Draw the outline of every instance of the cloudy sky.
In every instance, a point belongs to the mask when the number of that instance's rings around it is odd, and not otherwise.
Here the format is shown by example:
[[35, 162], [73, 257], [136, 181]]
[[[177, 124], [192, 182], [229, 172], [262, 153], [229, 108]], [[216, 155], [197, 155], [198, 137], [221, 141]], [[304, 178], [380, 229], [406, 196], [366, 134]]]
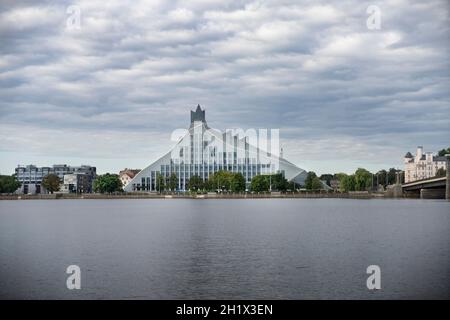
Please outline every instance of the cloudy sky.
[[[208, 124], [216, 128], [279, 128], [285, 157], [299, 166], [317, 172], [350, 172], [360, 167], [376, 170], [393, 166], [401, 168], [403, 154], [422, 144], [427, 152], [450, 146], [450, 22], [448, 1], [308, 1], [222, 1], [199, 0], [189, 1], [11, 1], [0, 3], [0, 174], [12, 174], [17, 164], [51, 165], [57, 163], [97, 165], [99, 172], [115, 172], [125, 167], [143, 168], [169, 149], [171, 131], [189, 126], [189, 111], [199, 104], [205, 108]], [[367, 27], [367, 8], [374, 3], [380, 10], [381, 23], [379, 29]]]

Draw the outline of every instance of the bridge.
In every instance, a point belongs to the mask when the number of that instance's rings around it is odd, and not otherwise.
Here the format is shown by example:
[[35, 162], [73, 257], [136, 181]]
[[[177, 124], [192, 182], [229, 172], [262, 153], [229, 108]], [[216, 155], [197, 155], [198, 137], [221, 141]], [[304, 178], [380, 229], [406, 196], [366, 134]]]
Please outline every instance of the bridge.
[[402, 185], [402, 189], [405, 197], [410, 197], [426, 199], [446, 199], [446, 187], [448, 191], [447, 183], [448, 177], [444, 176], [445, 177], [436, 177], [415, 181], [408, 183]]

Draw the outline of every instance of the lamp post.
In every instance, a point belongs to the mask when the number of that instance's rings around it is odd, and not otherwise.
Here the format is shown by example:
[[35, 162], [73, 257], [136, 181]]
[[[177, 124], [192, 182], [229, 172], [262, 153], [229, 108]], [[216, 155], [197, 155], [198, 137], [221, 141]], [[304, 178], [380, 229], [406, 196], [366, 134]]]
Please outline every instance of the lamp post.
[[271, 178], [272, 174], [271, 165], [271, 160], [269, 163], [269, 191], [272, 192]]
[[447, 158], [446, 165], [446, 200], [449, 201], [450, 201], [450, 152], [449, 154], [445, 154], [446, 160]]

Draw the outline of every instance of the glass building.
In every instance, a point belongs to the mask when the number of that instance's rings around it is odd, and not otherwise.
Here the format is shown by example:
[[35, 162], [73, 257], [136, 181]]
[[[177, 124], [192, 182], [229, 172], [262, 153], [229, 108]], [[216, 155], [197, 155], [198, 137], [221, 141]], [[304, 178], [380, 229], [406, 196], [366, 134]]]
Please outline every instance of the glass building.
[[22, 194], [31, 194], [48, 193], [42, 185], [42, 181], [44, 177], [50, 174], [54, 174], [58, 176], [62, 183], [66, 174], [82, 174], [86, 175], [87, 183], [88, 186], [83, 189], [84, 192], [92, 192], [92, 183], [96, 176], [96, 168], [88, 165], [75, 166], [71, 166], [64, 164], [58, 164], [51, 167], [38, 167], [34, 165], [18, 166], [15, 170], [15, 175], [17, 179], [21, 184], [21, 187], [15, 192]]
[[214, 173], [221, 170], [241, 173], [245, 178], [248, 187], [253, 177], [262, 174], [282, 173], [287, 180], [303, 185], [307, 174], [305, 170], [299, 168], [281, 157], [279, 153], [278, 130], [258, 129], [260, 130], [249, 129], [245, 131], [240, 129], [231, 129], [224, 132], [208, 127], [205, 116], [205, 111], [198, 105], [196, 110], [191, 112], [191, 121], [189, 129], [183, 129], [175, 130], [172, 134], [172, 138], [176, 143], [172, 150], [138, 173], [123, 189], [128, 192], [149, 192], [158, 191], [157, 178], [159, 174], [167, 180], [173, 172], [178, 180], [178, 191], [186, 191], [189, 179], [195, 175], [200, 177], [205, 181]]

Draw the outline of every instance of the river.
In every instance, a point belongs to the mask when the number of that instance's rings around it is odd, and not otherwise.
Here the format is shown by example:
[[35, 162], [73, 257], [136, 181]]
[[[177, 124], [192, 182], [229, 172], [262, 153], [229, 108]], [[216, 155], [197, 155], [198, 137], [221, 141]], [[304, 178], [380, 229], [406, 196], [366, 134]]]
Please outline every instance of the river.
[[[203, 200], [181, 199], [119, 199], [113, 200], [26, 200], [0, 201], [0, 299], [33, 299], [408, 299], [425, 298], [450, 299], [450, 203], [442, 200], [416, 200], [286, 199], [215, 199]], [[78, 265], [81, 271], [81, 290], [69, 290], [66, 286], [66, 268], [70, 265]], [[365, 271], [370, 264], [380, 266], [381, 290], [369, 290], [365, 284], [369, 275]]]

